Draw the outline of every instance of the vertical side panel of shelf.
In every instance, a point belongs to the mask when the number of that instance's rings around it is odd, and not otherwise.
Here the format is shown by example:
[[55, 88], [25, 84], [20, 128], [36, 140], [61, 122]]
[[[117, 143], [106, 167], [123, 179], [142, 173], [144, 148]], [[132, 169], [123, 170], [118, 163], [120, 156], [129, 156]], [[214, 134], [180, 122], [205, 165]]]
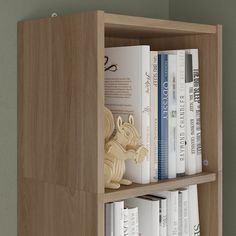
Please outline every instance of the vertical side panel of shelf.
[[[68, 235], [74, 236], [81, 235], [103, 235], [104, 230], [103, 215], [103, 194], [104, 190], [103, 179], [103, 159], [104, 145], [103, 130], [104, 84], [103, 66], [104, 56], [104, 33], [103, 12], [97, 11], [59, 17], [28, 21], [18, 22], [18, 224], [19, 236], [53, 235], [57, 236]], [[67, 228], [69, 233], [64, 233]]]
[[216, 182], [200, 185], [199, 186], [199, 199], [200, 211], [201, 235], [212, 236], [222, 236], [222, 67], [222, 41], [221, 26], [216, 26], [216, 33], [192, 35], [188, 35], [173, 37], [165, 37], [141, 40], [142, 43], [147, 43], [151, 45], [152, 50], [163, 50], [195, 48], [199, 48], [200, 64], [200, 76], [201, 110], [202, 147], [203, 156], [203, 160], [207, 160], [207, 166], [203, 166], [203, 171], [213, 172], [217, 173], [217, 178]]

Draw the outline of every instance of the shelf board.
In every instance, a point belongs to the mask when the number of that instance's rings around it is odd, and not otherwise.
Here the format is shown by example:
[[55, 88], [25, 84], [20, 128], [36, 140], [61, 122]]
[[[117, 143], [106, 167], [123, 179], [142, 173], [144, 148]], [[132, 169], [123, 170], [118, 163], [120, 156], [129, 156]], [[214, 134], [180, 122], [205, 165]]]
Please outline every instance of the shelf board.
[[216, 179], [216, 173], [206, 173], [204, 172], [199, 174], [187, 176], [180, 177], [173, 179], [163, 180], [156, 183], [144, 184], [139, 184], [133, 183], [132, 185], [128, 186], [122, 186], [117, 190], [105, 189], [104, 199], [104, 203], [116, 201], [133, 197], [137, 197], [137, 196], [149, 194], [157, 191], [161, 191], [180, 188], [183, 187], [193, 184], [201, 184], [215, 181]]
[[105, 31], [107, 36], [113, 36], [117, 37], [120, 36], [142, 37], [151, 37], [172, 35], [174, 36], [181, 35], [202, 34], [216, 34], [216, 26], [210, 25], [182, 22], [178, 21], [162, 20], [149, 18], [132, 16], [128, 16], [116, 14], [105, 13], [104, 16], [105, 27]]

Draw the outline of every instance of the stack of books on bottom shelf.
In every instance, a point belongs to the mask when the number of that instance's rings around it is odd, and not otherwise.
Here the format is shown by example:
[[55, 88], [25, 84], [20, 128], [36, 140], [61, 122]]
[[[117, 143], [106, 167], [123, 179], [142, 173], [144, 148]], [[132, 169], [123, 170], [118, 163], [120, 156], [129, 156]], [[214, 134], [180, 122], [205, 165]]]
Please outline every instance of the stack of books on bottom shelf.
[[158, 192], [152, 194], [129, 199], [117, 202], [107, 203], [105, 208], [106, 226], [105, 225], [106, 232], [106, 236], [140, 236], [138, 235], [147, 236], [199, 236], [200, 232], [199, 213], [198, 202], [197, 185], [192, 185], [182, 189]]

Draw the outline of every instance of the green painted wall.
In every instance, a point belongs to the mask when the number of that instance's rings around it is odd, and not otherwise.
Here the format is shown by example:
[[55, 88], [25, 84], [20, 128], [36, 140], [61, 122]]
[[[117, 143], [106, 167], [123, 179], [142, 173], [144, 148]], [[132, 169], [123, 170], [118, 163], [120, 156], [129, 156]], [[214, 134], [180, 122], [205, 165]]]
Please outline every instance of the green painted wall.
[[16, 97], [17, 81], [16, 54], [17, 56], [16, 43], [16, 24], [18, 20], [33, 18], [48, 16], [53, 12], [60, 14], [65, 14], [72, 13], [84, 10], [92, 10], [99, 9], [117, 13], [144, 16], [158, 18], [168, 18], [169, 10], [168, 0], [149, 0], [147, 1], [139, 0], [87, 0], [15, 0], [2, 0], [0, 3], [0, 87], [0, 236], [17, 236], [16, 220], [17, 178], [17, 173], [16, 169], [17, 163], [17, 128], [16, 124], [17, 116], [17, 102]]
[[236, 59], [236, 16], [235, 12], [236, 8], [236, 0], [170, 0], [170, 8], [169, 15], [171, 19], [197, 22], [202, 23], [219, 24], [223, 24], [223, 132], [223, 169], [224, 173], [223, 178], [224, 178], [223, 183], [224, 229], [224, 236], [232, 236], [236, 235], [235, 221], [236, 217], [236, 206], [235, 202], [236, 196], [236, 184], [235, 186], [236, 178], [236, 146], [234, 142], [236, 141], [235, 135], [236, 131], [236, 81], [235, 77]]

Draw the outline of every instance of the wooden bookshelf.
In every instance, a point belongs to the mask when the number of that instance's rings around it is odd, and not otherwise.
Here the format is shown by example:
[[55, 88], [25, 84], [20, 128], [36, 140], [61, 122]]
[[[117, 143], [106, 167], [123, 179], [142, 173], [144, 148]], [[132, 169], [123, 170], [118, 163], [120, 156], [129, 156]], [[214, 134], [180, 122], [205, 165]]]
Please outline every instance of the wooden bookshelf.
[[[222, 236], [222, 26], [207, 25], [110, 14], [100, 11], [94, 11], [43, 19], [22, 21], [18, 23], [18, 236], [83, 236], [104, 236], [104, 203], [154, 192], [160, 190], [173, 189], [191, 184], [199, 184], [199, 197], [201, 232], [201, 236]], [[200, 58], [201, 116], [203, 159], [208, 164], [203, 166], [203, 173], [192, 176], [187, 176], [146, 185], [133, 184], [115, 191], [104, 190], [103, 173], [104, 138], [103, 133], [104, 79], [104, 47], [109, 46], [140, 45], [138, 44], [149, 44], [152, 50], [199, 48]]]

